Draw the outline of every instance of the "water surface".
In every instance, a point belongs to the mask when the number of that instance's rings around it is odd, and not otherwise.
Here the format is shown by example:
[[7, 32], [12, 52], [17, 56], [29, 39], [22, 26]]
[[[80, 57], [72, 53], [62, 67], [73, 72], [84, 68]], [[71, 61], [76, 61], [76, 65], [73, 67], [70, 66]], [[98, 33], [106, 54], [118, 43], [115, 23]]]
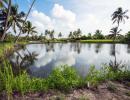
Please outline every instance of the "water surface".
[[85, 76], [86, 76], [87, 73], [90, 66], [93, 65], [98, 69], [104, 64], [109, 64], [110, 62], [115, 60], [115, 55], [117, 59], [117, 62], [124, 64], [129, 67], [130, 65], [130, 45], [124, 44], [115, 44], [117, 45], [111, 44], [100, 44], [74, 43], [51, 43], [49, 44], [31, 44], [27, 45], [25, 49], [22, 49], [14, 53], [10, 58], [12, 63], [16, 66], [20, 65], [24, 67], [23, 68], [27, 70], [27, 71], [31, 76], [40, 77], [47, 77], [55, 67], [57, 67], [61, 65], [66, 65], [73, 66], [77, 70], [80, 75]]

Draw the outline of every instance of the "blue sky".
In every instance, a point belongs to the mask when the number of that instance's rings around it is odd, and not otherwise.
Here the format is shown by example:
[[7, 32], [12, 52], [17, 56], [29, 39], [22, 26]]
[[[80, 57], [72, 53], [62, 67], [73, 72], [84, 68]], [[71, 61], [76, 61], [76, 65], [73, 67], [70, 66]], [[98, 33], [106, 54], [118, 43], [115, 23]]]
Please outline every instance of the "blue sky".
[[[29, 21], [30, 19], [35, 27], [36, 25], [38, 33], [44, 33], [44, 30], [47, 29], [54, 29], [56, 32], [57, 33], [61, 31], [66, 37], [69, 33], [69, 31], [72, 31], [78, 29], [76, 28], [80, 28], [84, 34], [90, 33], [88, 32], [94, 33], [96, 29], [99, 29], [103, 31], [103, 34], [109, 34], [109, 30], [116, 25], [112, 25], [111, 18], [111, 14], [119, 7], [123, 7], [124, 10], [129, 9], [130, 0], [36, 0], [36, 2], [33, 8], [29, 17]], [[32, 1], [33, 0], [13, 0], [14, 3], [18, 3], [20, 12], [21, 11], [23, 11], [27, 12]], [[125, 24], [121, 24], [120, 28], [122, 28], [123, 29], [122, 34], [124, 34], [128, 31], [130, 30], [129, 25], [130, 27], [130, 20], [127, 20]], [[126, 15], [129, 15], [130, 17], [130, 12]]]

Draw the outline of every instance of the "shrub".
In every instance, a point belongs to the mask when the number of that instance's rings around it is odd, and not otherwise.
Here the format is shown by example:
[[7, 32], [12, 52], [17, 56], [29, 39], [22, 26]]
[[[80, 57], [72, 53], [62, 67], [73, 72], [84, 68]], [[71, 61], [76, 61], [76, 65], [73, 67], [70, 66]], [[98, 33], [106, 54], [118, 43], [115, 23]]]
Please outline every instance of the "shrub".
[[81, 81], [81, 77], [77, 74], [76, 70], [71, 67], [66, 66], [62, 66], [59, 68], [54, 69], [54, 70], [50, 76], [49, 75], [48, 81], [49, 87], [54, 88], [52, 89], [66, 90], [64, 91], [71, 89], [80, 85]]

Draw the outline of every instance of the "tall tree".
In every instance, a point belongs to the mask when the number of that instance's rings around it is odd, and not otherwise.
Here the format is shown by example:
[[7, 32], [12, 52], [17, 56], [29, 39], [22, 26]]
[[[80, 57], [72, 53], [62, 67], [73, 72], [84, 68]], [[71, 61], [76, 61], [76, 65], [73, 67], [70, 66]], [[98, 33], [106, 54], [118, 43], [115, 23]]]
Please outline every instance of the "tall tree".
[[[122, 11], [124, 10], [120, 7], [115, 11], [114, 12], [111, 17], [112, 17], [113, 24], [114, 23], [118, 22], [117, 23], [117, 27], [113, 29], [116, 31], [118, 31], [119, 26], [122, 21], [125, 22], [125, 18], [126, 19], [130, 18], [125, 14], [129, 11], [128, 10]], [[116, 36], [118, 32], [116, 34], [115, 32], [114, 39], [116, 39]]]
[[69, 38], [73, 38], [73, 33], [71, 31], [68, 36]]
[[9, 0], [0, 0], [0, 8], [4, 8], [2, 7], [6, 8], [9, 2]]
[[[2, 37], [1, 36], [1, 41], [3, 41], [5, 37], [6, 33], [7, 25], [8, 27], [8, 22], [10, 14], [11, 6], [11, 0], [9, 0], [8, 4], [8, 8], [6, 17], [5, 24]], [[7, 0], [3, 0], [5, 1]], [[1, 2], [1, 4], [2, 4], [2, 3]]]
[[115, 27], [110, 30], [110, 31], [113, 35], [118, 34], [123, 30], [119, 29], [121, 30], [118, 30], [118, 27]]
[[16, 43], [18, 40], [22, 32], [22, 28], [24, 27], [24, 23], [25, 24], [29, 14], [30, 14], [32, 8], [36, 0], [32, 0], [34, 1], [32, 3], [26, 16], [24, 22], [20, 31], [17, 37], [16, 36], [16, 40], [14, 42]]
[[51, 39], [54, 39], [54, 35], [55, 31], [53, 30], [52, 29], [49, 33]]
[[101, 30], [96, 30], [95, 34], [93, 36], [94, 39], [104, 39], [104, 37]]
[[27, 21], [25, 24], [24, 28], [23, 26], [23, 30], [26, 34], [27, 32], [27, 37], [28, 39], [29, 35], [34, 35], [32, 34], [37, 33], [36, 29], [35, 31], [36, 27], [34, 27], [30, 21]]
[[62, 37], [62, 33], [60, 32], [58, 35], [59, 38]]
[[122, 11], [124, 10], [120, 7], [115, 11], [114, 12], [112, 15], [112, 20], [114, 24], [116, 21], [119, 28], [119, 25], [122, 21], [125, 22], [125, 18], [128, 19], [129, 17], [125, 14], [129, 11], [128, 10]]

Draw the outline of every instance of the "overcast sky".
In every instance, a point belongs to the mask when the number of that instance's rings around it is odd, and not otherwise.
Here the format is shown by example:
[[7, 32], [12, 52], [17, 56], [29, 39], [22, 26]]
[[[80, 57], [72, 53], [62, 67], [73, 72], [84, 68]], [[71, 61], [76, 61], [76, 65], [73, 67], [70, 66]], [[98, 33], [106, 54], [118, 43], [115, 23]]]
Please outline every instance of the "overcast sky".
[[[102, 30], [103, 34], [109, 34], [109, 30], [116, 25], [112, 25], [111, 19], [111, 15], [118, 7], [122, 7], [125, 11], [126, 9], [130, 10], [130, 0], [36, 0], [36, 2], [33, 8], [29, 17], [30, 20], [32, 21], [33, 25], [37, 27], [37, 31], [40, 33], [44, 33], [44, 30], [47, 29], [53, 29], [57, 32], [55, 33], [62, 32], [66, 37], [69, 33], [69, 31], [72, 31], [78, 29], [76, 28], [80, 28], [81, 29], [83, 33], [87, 35], [90, 31], [90, 33], [94, 33], [96, 29], [98, 29]], [[13, 0], [20, 5], [20, 8], [18, 9], [25, 11], [26, 13], [29, 8], [30, 3], [31, 5], [32, 0]], [[125, 24], [121, 24], [120, 27], [121, 28], [123, 29], [122, 34], [124, 34], [129, 31], [130, 31], [130, 19], [128, 20], [127, 20]], [[126, 14], [129, 16], [130, 16], [130, 11]]]

